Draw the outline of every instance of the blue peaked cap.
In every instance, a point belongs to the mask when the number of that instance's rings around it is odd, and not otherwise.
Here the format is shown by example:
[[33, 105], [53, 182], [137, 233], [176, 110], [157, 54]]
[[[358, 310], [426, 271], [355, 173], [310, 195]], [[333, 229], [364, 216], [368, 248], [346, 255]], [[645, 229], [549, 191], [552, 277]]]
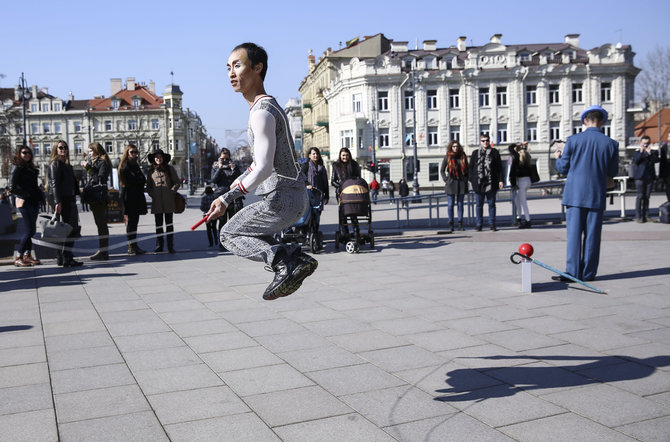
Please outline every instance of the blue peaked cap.
[[595, 111], [599, 112], [603, 115], [603, 119], [604, 119], [603, 123], [606, 123], [608, 120], [608, 114], [606, 110], [600, 106], [598, 105], [592, 105], [586, 109], [582, 112], [580, 118], [583, 125], [584, 123], [584, 119], [586, 115], [590, 112]]

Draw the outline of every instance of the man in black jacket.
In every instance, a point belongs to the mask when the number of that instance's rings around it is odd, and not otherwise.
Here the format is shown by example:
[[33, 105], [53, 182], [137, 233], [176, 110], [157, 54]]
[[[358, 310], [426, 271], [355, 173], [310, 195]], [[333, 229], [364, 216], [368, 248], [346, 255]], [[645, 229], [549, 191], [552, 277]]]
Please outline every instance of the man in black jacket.
[[480, 147], [472, 153], [469, 166], [469, 179], [476, 196], [476, 225], [475, 230], [481, 231], [483, 223], [483, 207], [485, 199], [489, 208], [489, 226], [492, 231], [497, 231], [496, 222], [496, 196], [498, 189], [502, 189], [504, 185], [501, 174], [502, 166], [500, 155], [497, 149], [491, 147], [489, 135], [483, 133], [480, 137]]

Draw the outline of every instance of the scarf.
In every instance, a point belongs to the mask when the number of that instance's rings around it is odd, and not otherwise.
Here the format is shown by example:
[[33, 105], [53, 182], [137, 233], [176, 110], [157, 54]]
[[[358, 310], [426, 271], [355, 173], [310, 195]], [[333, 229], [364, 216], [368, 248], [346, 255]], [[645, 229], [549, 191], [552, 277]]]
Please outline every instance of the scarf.
[[458, 180], [462, 180], [467, 173], [468, 165], [467, 157], [464, 152], [457, 153], [450, 150], [447, 154], [447, 171], [448, 175], [453, 177]]
[[478, 176], [478, 180], [480, 187], [481, 191], [485, 192], [490, 190], [491, 186], [491, 174], [492, 148], [484, 149], [480, 147], [479, 151], [477, 169]]
[[317, 180], [319, 170], [324, 168], [322, 166], [314, 163], [313, 161], [309, 160], [308, 163], [308, 167], [307, 182], [314, 187], [319, 188], [319, 184]]

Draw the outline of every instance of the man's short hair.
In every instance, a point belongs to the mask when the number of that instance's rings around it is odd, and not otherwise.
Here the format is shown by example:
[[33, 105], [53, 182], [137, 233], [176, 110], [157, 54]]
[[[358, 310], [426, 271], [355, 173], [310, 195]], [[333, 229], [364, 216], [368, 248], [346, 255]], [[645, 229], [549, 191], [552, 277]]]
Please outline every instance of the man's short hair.
[[590, 121], [594, 122], [599, 123], [604, 121], [604, 115], [599, 111], [590, 111], [583, 117], [584, 121]]
[[641, 141], [648, 140], [650, 143], [651, 139], [650, 136], [645, 135], [641, 137]]
[[263, 81], [264, 80], [267, 72], [268, 66], [268, 57], [267, 53], [264, 48], [255, 44], [256, 43], [246, 42], [248, 43], [243, 43], [235, 47], [233, 51], [240, 49], [246, 49], [247, 56], [251, 63], [251, 67], [253, 68], [259, 64], [257, 63], [262, 63], [263, 67], [260, 74]]

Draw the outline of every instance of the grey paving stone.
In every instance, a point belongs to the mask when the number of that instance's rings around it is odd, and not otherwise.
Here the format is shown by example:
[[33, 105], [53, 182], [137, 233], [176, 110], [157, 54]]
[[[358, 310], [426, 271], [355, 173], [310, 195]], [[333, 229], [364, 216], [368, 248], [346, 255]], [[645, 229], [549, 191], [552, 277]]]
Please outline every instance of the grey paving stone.
[[36, 345], [34, 346], [27, 346], [18, 348], [0, 349], [0, 367], [5, 366], [28, 364], [42, 362], [46, 362], [45, 350], [43, 345]]
[[496, 368], [486, 369], [485, 375], [498, 379], [507, 384], [521, 389], [536, 396], [577, 387], [594, 383], [593, 379], [579, 372], [575, 373], [562, 367], [558, 367], [542, 362], [535, 362], [521, 366]]
[[253, 347], [248, 347], [202, 354], [200, 355], [203, 361], [214, 371], [218, 373], [223, 372], [250, 368], [263, 366], [276, 365], [282, 363], [283, 361], [263, 347], [258, 345]]
[[403, 336], [410, 342], [427, 350], [434, 352], [486, 344], [486, 341], [480, 337], [476, 338], [455, 330], [438, 330], [428, 332], [412, 334]]
[[415, 368], [439, 365], [447, 361], [445, 359], [417, 346], [411, 345], [384, 349], [358, 353], [360, 357], [387, 371], [392, 372]]
[[318, 386], [310, 386], [301, 388], [280, 391], [245, 397], [247, 404], [271, 427], [329, 417], [351, 413], [353, 410]]
[[59, 394], [54, 395], [59, 424], [63, 423], [138, 412], [150, 410], [148, 402], [137, 385], [127, 385], [123, 386], [113, 387]]
[[305, 327], [320, 335], [320, 336], [327, 337], [344, 334], [364, 332], [373, 330], [371, 326], [361, 321], [350, 319], [335, 319], [331, 320], [327, 320], [311, 323], [304, 324]]
[[665, 406], [605, 384], [599, 384], [543, 395], [542, 398], [609, 427], [614, 427], [649, 419], [670, 415], [670, 407]]
[[454, 413], [440, 416], [387, 427], [385, 429], [388, 433], [392, 435], [398, 440], [410, 442], [441, 441], [452, 441], [456, 442], [467, 441], [476, 441], [505, 442], [514, 440], [464, 413]]
[[197, 309], [165, 312], [159, 314], [160, 318], [169, 324], [186, 323], [194, 321], [214, 320], [220, 318], [218, 314], [205, 308], [201, 308]]
[[126, 442], [130, 440], [137, 441], [169, 441], [168, 437], [153, 413], [148, 411], [116, 416], [106, 417], [75, 422], [60, 424], [59, 428], [63, 441], [79, 440], [88, 442], [101, 441], [109, 442], [113, 441]]
[[234, 299], [228, 299], [223, 301], [207, 302], [206, 307], [215, 312], [221, 312], [241, 310], [250, 309], [254, 309], [262, 307], [259, 301], [245, 296], [241, 297], [237, 297]]
[[626, 359], [609, 356], [606, 354], [574, 344], [563, 344], [565, 345], [528, 350], [516, 356], [525, 356], [529, 359], [525, 362], [523, 358], [517, 359], [517, 364], [522, 363], [523, 364], [537, 360], [543, 361], [551, 365], [562, 367], [574, 371], [582, 369], [586, 366], [593, 368], [597, 366], [601, 366], [624, 363]]
[[664, 393], [653, 395], [648, 396], [645, 398], [661, 404], [665, 405], [670, 406], [670, 392], [665, 392], [667, 393]]
[[[33, 324], [25, 324], [31, 326], [32, 328], [28, 330], [15, 331], [7, 332], [0, 334], [0, 349], [11, 349], [26, 346], [30, 346], [43, 345], [44, 339], [41, 328], [35, 328], [35, 323]], [[17, 324], [15, 323], [8, 324], [3, 324], [3, 326], [12, 326]]]
[[324, 301], [320, 302], [325, 306], [334, 310], [341, 311], [368, 309], [377, 308], [379, 304], [357, 297], [350, 297], [352, 298], [341, 299], [329, 301]]
[[49, 350], [49, 367], [52, 371], [96, 366], [123, 363], [124, 361], [119, 352], [115, 346], [106, 346], [102, 347], [94, 347], [61, 351], [53, 351]]
[[478, 317], [471, 318], [453, 319], [440, 322], [438, 323], [445, 328], [459, 330], [469, 335], [475, 336], [486, 333], [500, 332], [501, 331], [510, 330], [518, 328], [515, 325], [492, 320], [488, 318]]
[[19, 413], [53, 408], [53, 403], [51, 393], [51, 388], [49, 383], [38, 384], [16, 387], [0, 388], [0, 415]]
[[133, 372], [149, 370], [200, 364], [203, 361], [187, 346], [174, 347], [151, 350], [145, 350], [129, 352], [124, 353], [124, 357], [128, 366]]
[[107, 324], [107, 328], [110, 334], [114, 337], [146, 334], [150, 333], [167, 332], [172, 330], [159, 318], [149, 320], [138, 322], [122, 322]]
[[129, 322], [139, 322], [150, 321], [159, 319], [158, 315], [151, 308], [145, 307], [144, 309], [138, 310], [115, 311], [107, 312], [101, 312], [100, 316], [107, 325]]
[[434, 397], [446, 397], [464, 392], [471, 391], [502, 384], [500, 380], [491, 377], [475, 369], [467, 368], [454, 362], [450, 362], [442, 365], [405, 370], [393, 373], [399, 378], [402, 379], [412, 386], [419, 388]]
[[252, 395], [277, 391], [297, 388], [314, 385], [312, 381], [296, 370], [292, 367], [286, 364], [252, 368], [248, 369], [221, 373], [220, 375], [227, 385], [240, 396], [244, 397]]
[[544, 316], [509, 321], [510, 324], [523, 328], [547, 335], [551, 335], [557, 333], [587, 329], [589, 326], [578, 321], [574, 321], [570, 320], [543, 315]]
[[63, 335], [101, 331], [105, 331], [105, 327], [101, 320], [97, 319], [93, 320], [87, 320], [79, 321], [73, 318], [74, 319], [64, 322], [59, 322], [44, 324], [44, 336], [49, 337]]
[[95, 311], [90, 301], [86, 298], [80, 300], [76, 300], [55, 302], [49, 302], [40, 297], [40, 309], [42, 314], [60, 312], [72, 313], [79, 312], [86, 312]]
[[568, 440], [572, 441], [597, 442], [620, 442], [631, 441], [634, 440], [616, 431], [573, 413], [566, 413], [498, 428], [502, 432], [512, 437], [516, 440], [546, 442], [562, 442]]
[[139, 299], [125, 300], [106, 302], [95, 302], [95, 308], [100, 312], [117, 312], [121, 311], [142, 310], [147, 308], [147, 304], [142, 300], [138, 298]]
[[120, 351], [125, 352], [129, 352], [147, 350], [155, 350], [164, 348], [179, 347], [184, 346], [184, 341], [173, 332], [159, 332], [157, 333], [153, 333], [125, 336], [117, 336], [114, 340]]
[[308, 330], [302, 330], [304, 331], [286, 333], [275, 335], [258, 337], [254, 339], [270, 351], [276, 353], [321, 347], [329, 345], [329, 341], [322, 337]]
[[10, 442], [32, 442], [36, 441], [45, 442], [54, 442], [59, 441], [58, 432], [55, 420], [55, 416], [53, 408], [49, 409], [0, 416], [0, 440]]
[[361, 364], [365, 362], [363, 359], [345, 350], [335, 346], [331, 345], [324, 347], [299, 350], [279, 353], [278, 356], [302, 372], [305, 372], [352, 365]]
[[404, 381], [370, 364], [362, 364], [353, 366], [336, 368], [318, 371], [313, 371], [306, 374], [309, 377], [316, 383], [334, 395], [339, 396], [373, 390], [396, 386], [405, 385]]
[[245, 333], [252, 337], [266, 336], [292, 332], [304, 331], [304, 328], [300, 325], [299, 325], [294, 322], [287, 319], [269, 319], [269, 320], [250, 322], [237, 324], [238, 328]]
[[245, 334], [237, 331], [235, 332], [212, 334], [184, 338], [184, 341], [196, 352], [200, 354], [205, 353], [249, 347], [258, 346], [257, 342]]
[[402, 386], [353, 394], [340, 397], [345, 403], [378, 426], [383, 427], [433, 417], [453, 414], [456, 410], [450, 405], [433, 400], [431, 396], [416, 388]]
[[287, 311], [282, 313], [285, 317], [297, 323], [315, 322], [317, 321], [346, 318], [345, 315], [332, 309], [324, 307], [314, 307], [310, 308], [292, 311]]
[[328, 340], [354, 353], [376, 350], [387, 348], [406, 346], [409, 342], [406, 337], [398, 337], [376, 330], [368, 331], [338, 335], [328, 337]]
[[516, 352], [532, 350], [532, 349], [557, 346], [567, 343], [563, 340], [547, 336], [525, 329], [517, 329], [484, 334], [477, 335], [478, 338], [509, 349]]
[[247, 323], [270, 320], [281, 319], [280, 314], [265, 307], [258, 307], [256, 308], [235, 310], [220, 312], [217, 313], [231, 324], [240, 324]]
[[382, 430], [377, 428], [371, 423], [358, 414], [348, 414], [346, 415], [330, 417], [273, 428], [282, 440], [297, 442], [311, 442], [340, 441], [344, 440], [354, 442], [379, 442], [394, 441], [395, 439]]
[[15, 387], [28, 385], [48, 383], [49, 381], [49, 374], [47, 364], [42, 362], [36, 363], [10, 366], [6, 367], [0, 367], [0, 388]]
[[616, 430], [620, 431], [635, 438], [636, 439], [651, 442], [667, 442], [670, 431], [670, 416], [667, 416], [617, 427]]
[[280, 439], [268, 428], [266, 424], [253, 413], [247, 413], [227, 416], [169, 425], [165, 427], [170, 437], [173, 442], [208, 442], [214, 440], [225, 442], [230, 441], [230, 442], [247, 441], [252, 442], [279, 441]]
[[407, 317], [403, 318], [399, 318], [372, 322], [370, 325], [385, 332], [395, 336], [401, 336], [439, 330], [442, 328], [434, 323], [420, 318], [412, 317]]
[[114, 342], [105, 329], [104, 331], [100, 331], [57, 336], [47, 337], [45, 341], [49, 351], [64, 351], [87, 348], [109, 346], [114, 345]]
[[69, 310], [65, 311], [43, 312], [42, 315], [42, 324], [44, 325], [56, 323], [63, 323], [71, 321], [75, 318], [80, 321], [97, 321], [99, 318], [98, 314], [92, 307], [86, 310]]
[[609, 349], [648, 343], [649, 340], [633, 337], [629, 334], [626, 335], [614, 332], [610, 330], [601, 328], [591, 328], [583, 330], [553, 334], [551, 337], [600, 351]]
[[216, 319], [212, 320], [208, 320], [185, 323], [177, 323], [170, 325], [176, 333], [183, 338], [195, 336], [199, 336], [211, 334], [216, 334], [236, 332], [237, 328], [224, 319]]
[[134, 373], [138, 383], [145, 395], [148, 395], [218, 386], [223, 385], [221, 379], [208, 367], [204, 364], [192, 365], [151, 370], [147, 371], [141, 371]]
[[[376, 321], [399, 318], [406, 316], [406, 313], [400, 311], [386, 306], [372, 306], [374, 307], [369, 307], [352, 310], [345, 310], [344, 313], [348, 316], [356, 320], [363, 321]], [[362, 302], [368, 302], [367, 300]]]
[[64, 393], [110, 387], [135, 384], [135, 381], [125, 364], [109, 365], [81, 368], [66, 370], [56, 371], [51, 374], [52, 388], [54, 394]]
[[[577, 373], [588, 377], [614, 386], [641, 396], [646, 396], [670, 391], [670, 372], [659, 371], [655, 367], [645, 364], [643, 359], [641, 363], [631, 362], [627, 362], [620, 364], [603, 366], [579, 371]], [[670, 364], [670, 356], [657, 358], [663, 363]]]
[[202, 303], [198, 301], [193, 299], [189, 296], [187, 299], [177, 300], [164, 300], [159, 302], [155, 301], [150, 303], [151, 308], [157, 313], [176, 312], [183, 312], [191, 310], [204, 310]]
[[244, 402], [227, 387], [223, 386], [214, 387], [147, 396], [149, 401], [163, 425], [237, 414], [249, 412], [250, 410]]

